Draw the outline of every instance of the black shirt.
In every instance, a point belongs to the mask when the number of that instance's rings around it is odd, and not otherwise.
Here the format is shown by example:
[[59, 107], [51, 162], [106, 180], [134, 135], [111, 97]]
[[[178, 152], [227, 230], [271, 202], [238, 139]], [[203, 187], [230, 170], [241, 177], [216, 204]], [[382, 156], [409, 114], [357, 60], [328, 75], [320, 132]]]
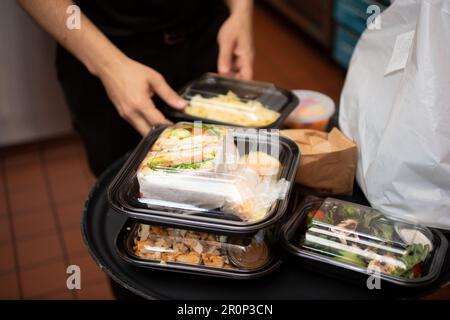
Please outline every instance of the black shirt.
[[197, 25], [204, 20], [223, 13], [226, 9], [223, 0], [76, 0], [76, 4], [80, 6], [81, 10], [108, 36], [122, 36], [142, 34], [149, 34], [165, 32], [169, 32], [188, 27], [192, 25]]

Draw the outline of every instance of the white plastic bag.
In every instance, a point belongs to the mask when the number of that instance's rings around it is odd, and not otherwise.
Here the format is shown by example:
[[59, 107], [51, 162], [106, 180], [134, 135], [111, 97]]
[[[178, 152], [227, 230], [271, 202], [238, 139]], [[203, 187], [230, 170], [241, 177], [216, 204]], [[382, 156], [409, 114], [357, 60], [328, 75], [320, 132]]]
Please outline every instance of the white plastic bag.
[[381, 30], [365, 30], [353, 55], [340, 103], [340, 126], [344, 133], [358, 144], [359, 160], [357, 171], [357, 180], [372, 206], [394, 216], [434, 227], [450, 229], [450, 0], [396, 0], [381, 16]]

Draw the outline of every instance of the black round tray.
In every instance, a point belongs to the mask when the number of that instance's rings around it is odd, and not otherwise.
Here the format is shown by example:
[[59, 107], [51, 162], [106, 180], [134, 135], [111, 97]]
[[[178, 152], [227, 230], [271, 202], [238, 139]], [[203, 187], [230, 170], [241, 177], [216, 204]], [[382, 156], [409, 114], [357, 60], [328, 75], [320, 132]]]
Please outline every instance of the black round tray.
[[[308, 271], [288, 256], [278, 270], [267, 276], [253, 280], [234, 280], [175, 273], [141, 268], [130, 265], [121, 259], [116, 251], [115, 244], [116, 237], [127, 218], [110, 209], [107, 202], [106, 192], [110, 183], [125, 161], [125, 156], [109, 168], [100, 178], [92, 190], [85, 205], [82, 223], [82, 231], [85, 242], [92, 256], [101, 269], [119, 284], [139, 296], [150, 299], [304, 299], [408, 299], [420, 297], [428, 294], [447, 284], [450, 279], [450, 254], [447, 255], [442, 272], [438, 280], [431, 285], [419, 288], [386, 287], [379, 290], [373, 290]], [[360, 198], [356, 197], [354, 201], [361, 202]], [[447, 232], [446, 237], [450, 237]]]

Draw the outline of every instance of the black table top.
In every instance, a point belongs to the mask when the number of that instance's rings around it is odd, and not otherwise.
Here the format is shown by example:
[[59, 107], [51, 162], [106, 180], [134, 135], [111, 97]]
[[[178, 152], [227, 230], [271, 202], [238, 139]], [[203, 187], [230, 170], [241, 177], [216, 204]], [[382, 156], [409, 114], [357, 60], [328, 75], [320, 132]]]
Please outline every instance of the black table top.
[[[279, 269], [267, 276], [252, 280], [233, 280], [137, 268], [128, 264], [120, 258], [115, 249], [115, 239], [127, 218], [111, 210], [108, 205], [106, 197], [107, 188], [125, 160], [125, 156], [109, 168], [98, 181], [92, 190], [86, 205], [82, 223], [83, 236], [91, 254], [100, 268], [121, 285], [139, 296], [151, 299], [301, 299], [380, 299], [384, 298], [401, 299], [416, 298], [430, 293], [449, 282], [450, 276], [450, 257], [448, 253], [440, 278], [432, 285], [423, 288], [383, 287], [379, 290], [370, 290], [363, 286], [353, 284], [304, 269], [295, 259], [287, 257]], [[360, 190], [356, 190], [355, 196], [346, 199], [364, 204], [365, 199]]]

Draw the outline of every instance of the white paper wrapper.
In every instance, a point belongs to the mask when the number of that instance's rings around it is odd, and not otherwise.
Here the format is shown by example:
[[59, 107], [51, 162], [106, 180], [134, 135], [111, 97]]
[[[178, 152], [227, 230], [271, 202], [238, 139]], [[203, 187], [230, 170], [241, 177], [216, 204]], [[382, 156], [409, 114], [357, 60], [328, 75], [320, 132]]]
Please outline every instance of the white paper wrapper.
[[147, 176], [139, 172], [137, 176], [140, 188], [142, 202], [149, 204], [159, 205], [183, 209], [188, 209], [200, 211], [209, 210], [223, 207], [227, 199], [237, 199], [238, 195], [235, 184], [232, 177], [213, 178], [210, 174], [204, 172], [200, 173], [196, 173], [192, 172], [188, 174], [178, 173], [170, 173], [162, 171], [152, 171]]

